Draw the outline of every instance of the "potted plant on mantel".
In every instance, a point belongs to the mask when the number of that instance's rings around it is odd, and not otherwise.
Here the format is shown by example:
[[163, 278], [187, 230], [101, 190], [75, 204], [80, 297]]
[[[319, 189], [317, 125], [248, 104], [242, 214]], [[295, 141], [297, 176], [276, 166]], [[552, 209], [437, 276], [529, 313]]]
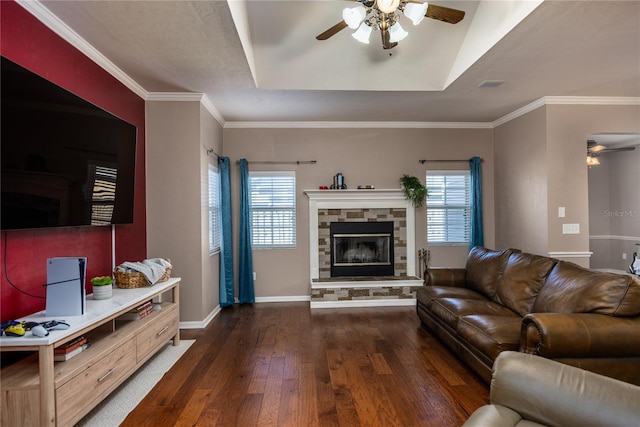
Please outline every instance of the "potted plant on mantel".
[[425, 201], [428, 194], [428, 191], [426, 187], [417, 177], [404, 174], [400, 179], [401, 186], [404, 193], [406, 199], [412, 203], [414, 207], [420, 207], [424, 206]]
[[108, 299], [112, 297], [112, 285], [114, 281], [113, 277], [107, 276], [101, 276], [90, 279], [93, 286], [93, 299], [95, 300]]

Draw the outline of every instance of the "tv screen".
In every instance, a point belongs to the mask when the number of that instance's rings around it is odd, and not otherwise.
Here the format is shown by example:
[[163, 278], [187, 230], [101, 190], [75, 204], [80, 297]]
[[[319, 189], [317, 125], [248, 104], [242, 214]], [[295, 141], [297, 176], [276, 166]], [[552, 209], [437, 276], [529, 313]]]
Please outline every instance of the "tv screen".
[[1, 183], [1, 230], [120, 224], [133, 222], [135, 162], [137, 128], [2, 56], [0, 73], [1, 115]]

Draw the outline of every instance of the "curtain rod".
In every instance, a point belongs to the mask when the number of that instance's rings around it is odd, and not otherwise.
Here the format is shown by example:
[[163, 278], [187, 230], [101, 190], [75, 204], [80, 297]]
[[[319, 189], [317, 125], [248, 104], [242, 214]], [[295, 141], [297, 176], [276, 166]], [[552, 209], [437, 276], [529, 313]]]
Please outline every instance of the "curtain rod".
[[[454, 162], [467, 162], [471, 159], [460, 159], [440, 160], [434, 160], [422, 159], [418, 161], [420, 162], [419, 163], [423, 164], [427, 162], [431, 163], [435, 163]], [[485, 160], [481, 158], [480, 160], [483, 161]]]
[[[309, 164], [315, 164], [318, 162], [315, 160], [310, 160], [308, 161], [248, 161], [249, 164], [282, 164], [286, 165], [288, 164], [292, 165]], [[239, 164], [239, 161], [235, 162]]]
[[213, 149], [207, 149], [206, 153], [208, 154], [206, 155], [212, 154], [216, 155], [219, 159], [221, 157], [220, 155], [216, 153]]

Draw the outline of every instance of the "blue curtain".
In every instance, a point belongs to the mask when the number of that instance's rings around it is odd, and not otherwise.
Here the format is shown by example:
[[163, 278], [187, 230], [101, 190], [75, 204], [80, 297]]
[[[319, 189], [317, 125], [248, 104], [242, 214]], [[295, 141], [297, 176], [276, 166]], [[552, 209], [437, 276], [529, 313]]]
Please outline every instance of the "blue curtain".
[[470, 230], [470, 248], [477, 246], [484, 246], [482, 210], [482, 193], [481, 170], [481, 159], [478, 157], [474, 157], [469, 160], [470, 166], [470, 183], [471, 199], [470, 204], [471, 216], [470, 221], [471, 225]]
[[240, 228], [239, 271], [239, 303], [255, 303], [253, 275], [252, 254], [251, 210], [250, 212], [250, 186], [248, 164], [247, 159], [240, 159]]
[[233, 305], [235, 301], [234, 296], [233, 254], [232, 235], [232, 217], [231, 200], [230, 177], [230, 161], [228, 157], [219, 157], [218, 162], [220, 178], [220, 196], [221, 218], [221, 240], [219, 278], [220, 307], [225, 307]]

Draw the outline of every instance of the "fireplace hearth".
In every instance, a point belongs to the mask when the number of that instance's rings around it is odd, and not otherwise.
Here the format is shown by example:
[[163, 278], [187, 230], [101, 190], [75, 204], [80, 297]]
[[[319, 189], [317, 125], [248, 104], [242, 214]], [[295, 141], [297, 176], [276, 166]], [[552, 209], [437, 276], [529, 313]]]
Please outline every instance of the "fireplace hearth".
[[330, 243], [331, 277], [360, 276], [394, 276], [394, 223], [389, 221], [381, 221], [379, 222], [334, 222], [330, 224]]

